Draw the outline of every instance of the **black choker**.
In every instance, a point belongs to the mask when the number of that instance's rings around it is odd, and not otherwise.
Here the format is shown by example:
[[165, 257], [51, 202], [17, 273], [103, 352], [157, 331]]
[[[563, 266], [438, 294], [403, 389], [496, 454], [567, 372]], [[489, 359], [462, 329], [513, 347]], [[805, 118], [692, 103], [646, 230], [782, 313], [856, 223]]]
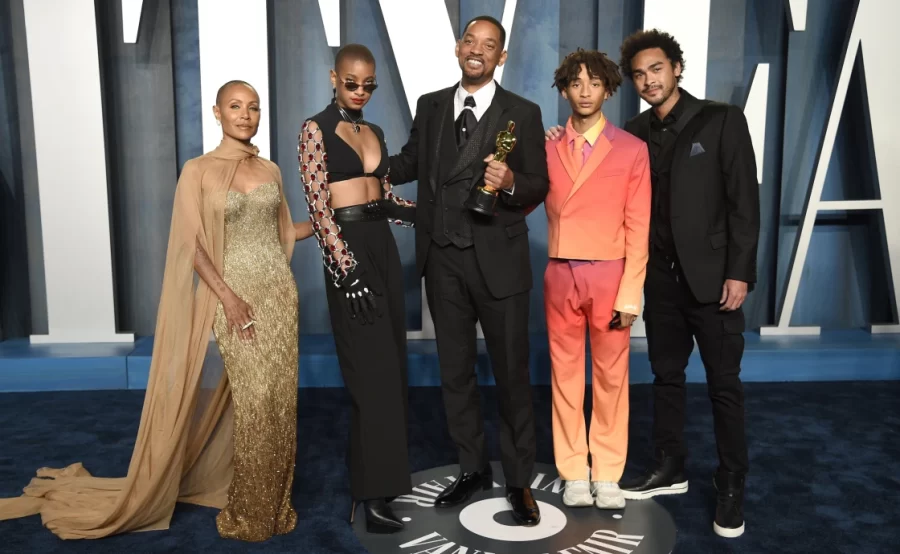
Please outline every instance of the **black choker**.
[[345, 109], [338, 105], [336, 105], [343, 119], [347, 122], [351, 124], [354, 133], [360, 133], [360, 124], [365, 124], [361, 110], [357, 110]]

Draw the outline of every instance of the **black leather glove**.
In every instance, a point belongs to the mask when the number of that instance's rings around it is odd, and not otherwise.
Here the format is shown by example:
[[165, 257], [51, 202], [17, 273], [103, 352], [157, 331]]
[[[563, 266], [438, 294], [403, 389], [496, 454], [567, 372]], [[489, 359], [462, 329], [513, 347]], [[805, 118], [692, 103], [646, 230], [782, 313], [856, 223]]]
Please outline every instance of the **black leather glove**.
[[345, 294], [347, 308], [351, 319], [358, 319], [361, 324], [373, 324], [376, 317], [381, 317], [382, 313], [377, 304], [376, 297], [382, 295], [368, 284], [363, 277], [363, 270], [358, 265], [346, 275], [341, 286]]
[[406, 223], [407, 224], [414, 224], [416, 217], [416, 205], [408, 206], [400, 205], [393, 202], [388, 202], [386, 209], [388, 218]]

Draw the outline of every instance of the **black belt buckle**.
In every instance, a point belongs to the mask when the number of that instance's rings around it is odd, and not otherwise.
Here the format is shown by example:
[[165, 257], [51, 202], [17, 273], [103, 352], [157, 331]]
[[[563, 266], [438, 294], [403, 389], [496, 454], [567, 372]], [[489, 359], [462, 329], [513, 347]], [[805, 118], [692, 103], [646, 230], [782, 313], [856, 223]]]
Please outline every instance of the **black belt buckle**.
[[383, 200], [370, 201], [362, 207], [362, 214], [365, 220], [370, 221], [377, 221], [386, 217], [386, 208]]
[[376, 214], [382, 211], [383, 208], [380, 200], [378, 200], [369, 202], [363, 206], [362, 211], [368, 214]]

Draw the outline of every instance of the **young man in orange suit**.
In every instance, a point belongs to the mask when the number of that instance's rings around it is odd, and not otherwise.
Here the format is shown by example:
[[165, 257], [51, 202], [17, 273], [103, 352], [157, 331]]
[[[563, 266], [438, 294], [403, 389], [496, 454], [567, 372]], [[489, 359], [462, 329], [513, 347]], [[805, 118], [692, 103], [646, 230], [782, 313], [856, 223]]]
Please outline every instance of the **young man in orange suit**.
[[[548, 221], [549, 263], [543, 280], [552, 374], [552, 417], [555, 460], [560, 477], [566, 481], [563, 502], [568, 506], [595, 506], [602, 509], [621, 509], [626, 501], [617, 483], [623, 474], [627, 450], [629, 405], [628, 384], [630, 326], [639, 313], [648, 254], [651, 193], [648, 149], [644, 142], [607, 121], [602, 111], [603, 102], [613, 95], [622, 81], [617, 65], [601, 52], [579, 50], [568, 55], [556, 71], [554, 84], [573, 110], [562, 136], [546, 143], [550, 188], [545, 204]], [[591, 340], [593, 408], [588, 431], [583, 410], [585, 386], [585, 326]]]

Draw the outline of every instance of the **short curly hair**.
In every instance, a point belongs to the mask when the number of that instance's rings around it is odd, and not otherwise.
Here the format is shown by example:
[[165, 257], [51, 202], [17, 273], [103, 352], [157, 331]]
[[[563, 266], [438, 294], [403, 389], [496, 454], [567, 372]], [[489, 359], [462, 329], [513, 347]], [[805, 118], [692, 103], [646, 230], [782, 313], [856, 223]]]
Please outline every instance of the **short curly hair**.
[[[673, 36], [657, 29], [643, 31], [639, 31], [626, 38], [621, 47], [621, 53], [620, 66], [625, 76], [631, 78], [633, 73], [632, 64], [633, 59], [639, 52], [649, 49], [660, 48], [671, 62], [674, 69], [675, 64], [680, 64], [682, 73], [686, 67], [682, 49], [680, 45]], [[683, 75], [678, 75], [677, 82], [681, 81]]]
[[612, 96], [622, 83], [622, 77], [617, 66], [605, 53], [594, 50], [586, 50], [579, 48], [574, 52], [568, 54], [563, 60], [555, 72], [553, 86], [561, 92], [567, 88], [570, 82], [578, 79], [581, 69], [581, 65], [584, 65], [590, 77], [600, 79], [604, 84], [606, 91]]

